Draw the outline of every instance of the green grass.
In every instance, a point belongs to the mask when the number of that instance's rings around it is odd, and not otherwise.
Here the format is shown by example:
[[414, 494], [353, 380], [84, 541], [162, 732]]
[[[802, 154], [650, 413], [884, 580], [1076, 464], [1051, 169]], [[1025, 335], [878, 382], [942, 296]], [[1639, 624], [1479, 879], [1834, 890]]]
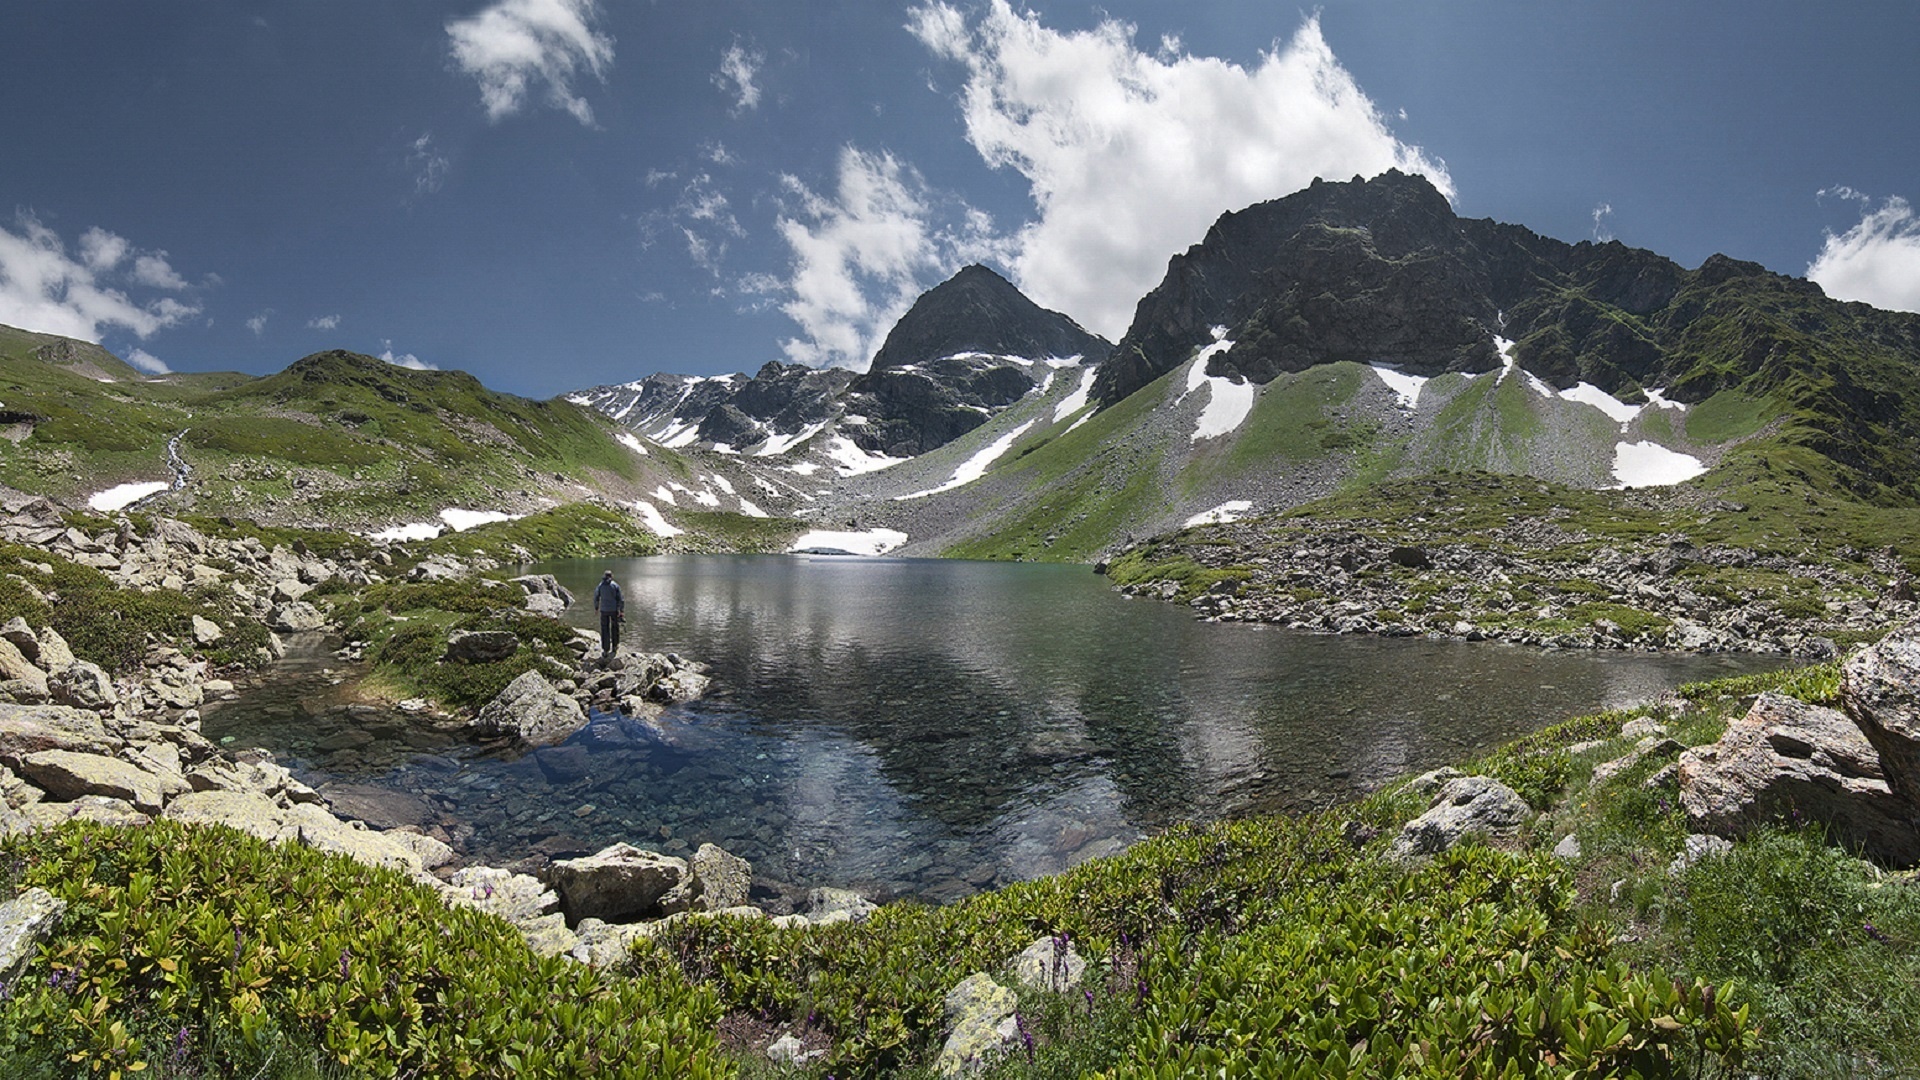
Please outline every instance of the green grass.
[[490, 523], [459, 532], [450, 532], [416, 547], [421, 554], [445, 554], [461, 556], [485, 556], [507, 563], [595, 557], [632, 557], [656, 554], [660, 549], [659, 540], [629, 512], [590, 503], [573, 503], [510, 521]]

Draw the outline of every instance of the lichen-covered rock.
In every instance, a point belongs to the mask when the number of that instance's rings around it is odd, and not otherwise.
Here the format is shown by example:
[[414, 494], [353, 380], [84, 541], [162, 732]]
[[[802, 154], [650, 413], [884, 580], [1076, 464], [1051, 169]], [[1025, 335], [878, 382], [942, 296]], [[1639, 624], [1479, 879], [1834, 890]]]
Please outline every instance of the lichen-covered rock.
[[1502, 841], [1512, 839], [1531, 817], [1531, 810], [1517, 793], [1498, 781], [1486, 776], [1467, 776], [1448, 780], [1439, 788], [1428, 811], [1407, 823], [1391, 845], [1392, 853], [1401, 858], [1429, 856], [1448, 850], [1470, 835], [1478, 835], [1489, 840]]
[[1085, 975], [1086, 963], [1070, 941], [1060, 937], [1048, 936], [1036, 940], [1014, 958], [1010, 967], [1017, 982], [1029, 988], [1060, 993], [1077, 986]]
[[1915, 832], [1904, 803], [1889, 789], [1876, 748], [1846, 714], [1769, 692], [1761, 695], [1745, 716], [1730, 723], [1719, 742], [1685, 751], [1679, 762], [1680, 801], [1695, 831], [1729, 837], [1742, 835], [1751, 827], [1795, 813], [1825, 824], [1832, 840], [1901, 866], [1920, 860], [1920, 835]]
[[93, 794], [126, 800], [143, 813], [158, 814], [169, 796], [187, 792], [191, 788], [183, 777], [149, 772], [120, 759], [65, 750], [49, 750], [26, 756], [20, 763], [20, 774], [55, 799], [70, 800]]
[[48, 680], [49, 695], [56, 702], [76, 708], [98, 711], [111, 708], [120, 702], [120, 697], [111, 677], [97, 665], [87, 661], [76, 661], [53, 673]]
[[508, 736], [534, 747], [561, 742], [587, 724], [587, 715], [577, 700], [560, 692], [537, 671], [529, 670], [518, 677], [482, 709], [471, 726], [484, 737]]
[[581, 919], [594, 918], [609, 922], [625, 922], [640, 918], [656, 910], [661, 898], [688, 876], [685, 860], [618, 843], [587, 857], [556, 861], [551, 865], [548, 877], [570, 922], [577, 924]]
[[44, 889], [35, 887], [0, 905], [0, 990], [8, 989], [28, 964], [41, 944], [53, 935], [66, 911], [66, 903]]
[[1019, 1034], [1015, 1012], [1018, 1000], [1013, 991], [999, 984], [989, 974], [976, 972], [951, 989], [943, 1001], [944, 1014], [950, 1026], [950, 1033], [935, 1063], [935, 1072], [942, 1077], [956, 1077], [984, 1068], [1001, 1052], [1018, 1040]]
[[111, 752], [115, 745], [100, 716], [92, 712], [59, 705], [24, 705], [0, 704], [0, 762], [17, 767], [21, 759], [33, 753], [56, 749], [95, 753]]
[[295, 601], [276, 605], [268, 613], [266, 622], [272, 630], [292, 633], [316, 631], [325, 627], [325, 618], [319, 610], [306, 601]]
[[873, 902], [851, 890], [827, 887], [817, 887], [809, 891], [806, 915], [810, 922], [821, 924], [862, 921], [878, 908]]
[[1877, 752], [1879, 768], [1889, 790], [1900, 800], [1910, 821], [1920, 822], [1920, 621], [1896, 629], [1843, 664], [1840, 697], [1843, 708]]
[[752, 881], [752, 868], [748, 861], [707, 842], [700, 846], [690, 860], [688, 877], [659, 899], [661, 913], [669, 914], [692, 910], [713, 912], [745, 905], [749, 897]]

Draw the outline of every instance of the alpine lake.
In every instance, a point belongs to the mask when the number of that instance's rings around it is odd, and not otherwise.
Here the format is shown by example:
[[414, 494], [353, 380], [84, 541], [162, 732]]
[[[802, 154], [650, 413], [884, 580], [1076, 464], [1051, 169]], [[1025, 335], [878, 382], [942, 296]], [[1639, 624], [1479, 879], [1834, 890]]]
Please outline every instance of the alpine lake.
[[1544, 650], [1453, 641], [1311, 634], [1266, 625], [1200, 622], [1183, 606], [1122, 597], [1085, 566], [813, 556], [665, 556], [534, 565], [574, 591], [570, 622], [597, 626], [586, 599], [605, 568], [626, 590], [625, 642], [706, 663], [714, 683], [707, 697], [643, 719], [600, 713], [566, 744], [514, 755], [487, 752], [456, 734], [427, 729], [404, 712], [345, 702], [341, 681], [350, 666], [313, 647], [289, 657], [266, 686], [206, 710], [204, 733], [230, 748], [264, 747], [349, 814], [381, 826], [416, 825], [449, 839], [463, 859], [508, 867], [531, 856], [569, 857], [621, 841], [676, 855], [710, 841], [753, 862], [756, 878], [792, 889], [826, 884], [937, 902], [1062, 870], [1182, 821], [1315, 807], [1363, 793], [1410, 773], [1454, 762], [1565, 717], [1646, 701], [1681, 683], [1778, 666], [1773, 657]]

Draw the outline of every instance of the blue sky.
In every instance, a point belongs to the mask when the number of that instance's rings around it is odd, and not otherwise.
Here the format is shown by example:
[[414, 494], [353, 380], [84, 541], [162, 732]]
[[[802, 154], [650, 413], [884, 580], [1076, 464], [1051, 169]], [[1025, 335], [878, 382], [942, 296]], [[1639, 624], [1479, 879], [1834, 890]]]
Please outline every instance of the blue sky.
[[0, 322], [96, 340], [152, 369], [271, 372], [314, 350], [339, 347], [476, 375], [496, 388], [539, 398], [652, 373], [753, 371], [770, 359], [861, 367], [911, 298], [971, 260], [989, 262], [1041, 302], [1117, 338], [1135, 302], [1219, 213], [1299, 189], [1316, 174], [1340, 179], [1397, 165], [1432, 175], [1463, 215], [1515, 222], [1569, 241], [1615, 238], [1695, 265], [1716, 251], [1821, 281], [1835, 295], [1920, 311], [1920, 64], [1920, 6], [1902, 0], [1850, 3], [1328, 1], [1317, 8], [1264, 2], [917, 0], [704, 0], [330, 0], [320, 3], [9, 0], [0, 24]]

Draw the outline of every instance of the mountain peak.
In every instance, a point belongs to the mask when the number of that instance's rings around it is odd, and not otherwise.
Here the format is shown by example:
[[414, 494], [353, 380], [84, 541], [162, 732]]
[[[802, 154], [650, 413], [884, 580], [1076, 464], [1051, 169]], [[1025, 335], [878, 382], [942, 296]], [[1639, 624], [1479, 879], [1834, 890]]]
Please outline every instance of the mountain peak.
[[868, 370], [877, 372], [967, 352], [1028, 358], [1083, 356], [1095, 361], [1104, 358], [1111, 344], [1085, 330], [1064, 314], [1041, 308], [995, 271], [976, 262], [921, 296], [890, 332]]

